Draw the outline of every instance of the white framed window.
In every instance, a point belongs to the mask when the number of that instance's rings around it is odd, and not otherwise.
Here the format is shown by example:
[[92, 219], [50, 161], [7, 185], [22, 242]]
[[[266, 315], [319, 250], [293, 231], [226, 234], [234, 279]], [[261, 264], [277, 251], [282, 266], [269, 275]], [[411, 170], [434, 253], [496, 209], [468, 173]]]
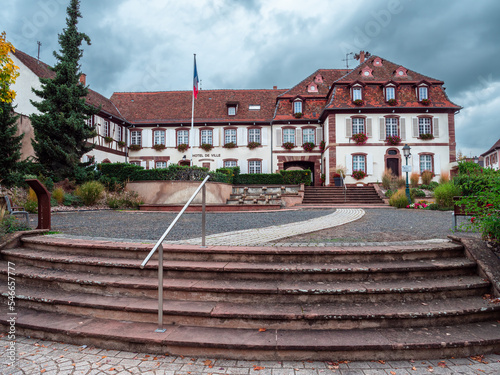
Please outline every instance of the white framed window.
[[306, 128], [302, 130], [302, 133], [303, 143], [315, 143], [315, 129], [310, 128]]
[[213, 144], [213, 134], [212, 130], [202, 130], [201, 133], [201, 144]]
[[398, 136], [398, 120], [397, 118], [389, 117], [387, 118], [386, 119], [386, 137], [393, 136]]
[[432, 167], [432, 156], [430, 155], [420, 155], [420, 173], [422, 173], [426, 170], [433, 172]]
[[167, 162], [165, 161], [157, 161], [155, 164], [155, 165], [157, 169], [160, 168], [166, 168], [167, 166]]
[[364, 118], [353, 118], [352, 121], [352, 134], [355, 135], [353, 134], [365, 133]]
[[158, 144], [165, 145], [165, 131], [163, 130], [155, 130], [154, 133], [154, 145], [160, 145]]
[[229, 168], [236, 167], [237, 165], [237, 161], [233, 160], [226, 160], [228, 161], [224, 161], [224, 166], [225, 168]]
[[225, 144], [232, 143], [236, 144], [237, 142], [237, 133], [236, 129], [225, 129], [224, 132], [224, 136]]
[[261, 165], [261, 161], [249, 161], [249, 173], [252, 174], [260, 174], [262, 170]]
[[302, 113], [302, 101], [298, 100], [296, 101], [294, 101], [293, 106], [294, 110], [294, 114], [298, 113]]
[[260, 105], [249, 105], [249, 110], [259, 110], [261, 109]]
[[289, 128], [285, 128], [287, 129], [283, 129], [283, 143], [291, 143], [295, 145], [295, 129]]
[[362, 88], [360, 87], [354, 87], [352, 90], [352, 100], [362, 100]]
[[142, 140], [141, 131], [131, 131], [131, 144], [136, 145], [142, 145]]
[[388, 101], [392, 99], [395, 99], [395, 87], [391, 86], [387, 87], [386, 86], [385, 92], [386, 90], [386, 101]]
[[86, 123], [88, 127], [92, 127], [93, 125], [94, 115], [91, 115], [86, 121]]
[[365, 172], [366, 170], [366, 157], [363, 155], [353, 155], [353, 171], [361, 171]]
[[262, 143], [261, 142], [261, 129], [250, 128], [248, 133], [249, 141], [250, 142]]
[[130, 164], [140, 166], [141, 164], [141, 162], [139, 161], [130, 161]]
[[227, 107], [228, 109], [228, 115], [231, 116], [235, 116], [236, 114], [236, 106], [229, 106]]
[[420, 101], [421, 101], [425, 99], [428, 99], [428, 87], [426, 86], [421, 86], [418, 88], [419, 100]]
[[431, 118], [427, 118], [423, 117], [425, 118], [419, 118], [419, 136], [423, 134], [432, 134]]
[[121, 126], [117, 126], [117, 139], [119, 142], [122, 141], [123, 137], [122, 132], [123, 130]]
[[110, 128], [109, 121], [105, 121], [104, 124], [104, 137], [109, 137], [110, 135]]
[[189, 131], [187, 130], [178, 130], [177, 133], [177, 146], [181, 144], [189, 144]]

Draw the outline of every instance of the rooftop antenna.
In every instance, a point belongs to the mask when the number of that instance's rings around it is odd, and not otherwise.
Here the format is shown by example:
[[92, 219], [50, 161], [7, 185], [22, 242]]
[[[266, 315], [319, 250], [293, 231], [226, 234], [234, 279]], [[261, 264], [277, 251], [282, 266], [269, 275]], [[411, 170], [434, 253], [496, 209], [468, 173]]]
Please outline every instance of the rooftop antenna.
[[354, 53], [353, 52], [347, 53], [346, 54], [346, 58], [341, 60], [346, 62], [346, 68], [349, 69], [348, 61], [351, 60], [353, 60], [352, 58], [350, 59], [349, 57], [350, 55], [354, 55]]
[[40, 48], [42, 44], [40, 41], [37, 41], [38, 48], [38, 52], [37, 61], [38, 59], [37, 63], [39, 63], [40, 59]]

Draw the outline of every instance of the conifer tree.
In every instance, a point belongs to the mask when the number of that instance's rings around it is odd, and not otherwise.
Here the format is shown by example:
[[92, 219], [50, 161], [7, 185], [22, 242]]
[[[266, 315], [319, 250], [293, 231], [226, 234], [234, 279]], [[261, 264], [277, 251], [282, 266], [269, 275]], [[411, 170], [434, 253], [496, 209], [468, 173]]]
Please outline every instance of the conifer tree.
[[42, 99], [38, 102], [32, 101], [32, 104], [42, 113], [30, 115], [34, 130], [35, 138], [32, 142], [37, 159], [44, 168], [47, 174], [52, 175], [57, 179], [74, 176], [75, 171], [80, 164], [81, 157], [92, 149], [93, 145], [86, 140], [95, 136], [95, 130], [86, 124], [86, 120], [100, 110], [86, 104], [85, 98], [89, 90], [78, 81], [81, 74], [79, 61], [83, 54], [81, 47], [83, 40], [90, 46], [90, 38], [85, 34], [78, 31], [77, 26], [78, 20], [81, 16], [79, 0], [72, 0], [67, 9], [66, 27], [59, 36], [60, 52], [54, 52], [57, 62], [52, 69], [55, 73], [55, 78], [40, 78], [41, 90], [32, 89], [34, 93]]
[[9, 184], [13, 173], [16, 169], [16, 164], [21, 155], [21, 142], [24, 135], [15, 136], [18, 128], [16, 123], [19, 116], [14, 114], [12, 103], [0, 101], [0, 178], [5, 183]]

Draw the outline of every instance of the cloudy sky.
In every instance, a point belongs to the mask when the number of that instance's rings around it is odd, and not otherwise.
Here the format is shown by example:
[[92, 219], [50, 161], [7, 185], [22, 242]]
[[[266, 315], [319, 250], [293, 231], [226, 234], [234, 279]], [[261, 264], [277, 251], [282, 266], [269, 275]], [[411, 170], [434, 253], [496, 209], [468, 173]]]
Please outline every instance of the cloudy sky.
[[[500, 58], [500, 0], [467, 1], [463, 0], [360, 0], [356, 1], [334, 0], [82, 0], [79, 30], [91, 37], [92, 45], [86, 47], [81, 64], [91, 88], [108, 97], [115, 91], [189, 90], [192, 84], [193, 68], [193, 54], [197, 53], [197, 63], [202, 89], [292, 87], [318, 68], [344, 68], [347, 53], [365, 50], [418, 72], [443, 81], [451, 100], [465, 108], [456, 116], [457, 149], [468, 156], [480, 154], [490, 148], [500, 137], [500, 122], [495, 120], [500, 103], [500, 75], [498, 69]], [[53, 51], [59, 48], [57, 36], [65, 26], [66, 8], [70, 0], [0, 0], [2, 9], [0, 16], [0, 31], [4, 30], [15, 47], [33, 56], [37, 56], [37, 40], [42, 43], [40, 57], [45, 63], [54, 64]], [[356, 62], [351, 60], [348, 65], [353, 68]]]

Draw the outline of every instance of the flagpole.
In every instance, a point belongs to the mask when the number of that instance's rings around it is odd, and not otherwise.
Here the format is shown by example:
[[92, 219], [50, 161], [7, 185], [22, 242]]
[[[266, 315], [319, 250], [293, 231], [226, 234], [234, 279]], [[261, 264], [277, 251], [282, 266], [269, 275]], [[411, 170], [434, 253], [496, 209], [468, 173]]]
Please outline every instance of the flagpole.
[[[190, 142], [190, 166], [193, 166], [193, 157], [194, 137], [194, 98], [195, 100], [194, 93], [195, 95], [194, 88], [193, 87], [192, 94], [192, 114], [191, 123]], [[196, 69], [196, 54], [194, 54], [194, 69]]]

